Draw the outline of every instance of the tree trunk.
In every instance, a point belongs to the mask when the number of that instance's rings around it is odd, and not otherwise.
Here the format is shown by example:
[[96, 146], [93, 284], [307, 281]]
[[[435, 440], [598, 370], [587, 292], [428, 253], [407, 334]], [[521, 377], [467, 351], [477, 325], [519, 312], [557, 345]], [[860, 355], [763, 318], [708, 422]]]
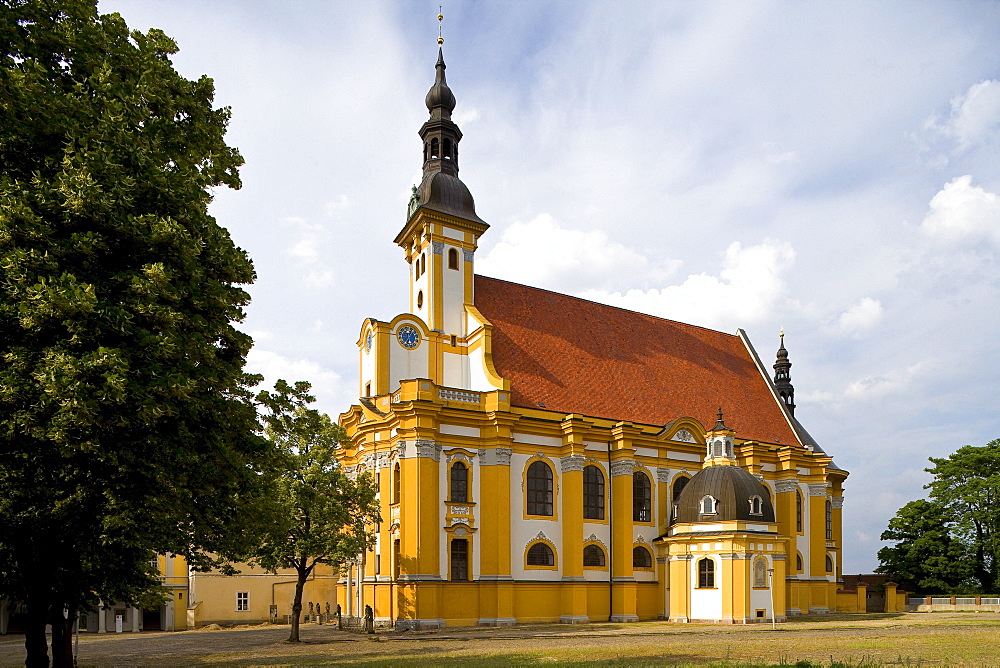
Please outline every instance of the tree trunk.
[[29, 593], [25, 602], [27, 609], [24, 644], [26, 651], [25, 665], [29, 668], [48, 668], [49, 664], [48, 647], [45, 631], [47, 620], [48, 605], [38, 595], [34, 597]]
[[300, 642], [299, 625], [302, 606], [302, 597], [305, 583], [311, 569], [306, 567], [307, 562], [307, 558], [301, 558], [295, 566], [297, 573], [297, 579], [292, 608], [290, 636], [287, 642]]
[[51, 616], [52, 634], [52, 668], [73, 668], [75, 664], [73, 652], [73, 633], [76, 611], [71, 609], [67, 616], [61, 606], [56, 610], [54, 605]]

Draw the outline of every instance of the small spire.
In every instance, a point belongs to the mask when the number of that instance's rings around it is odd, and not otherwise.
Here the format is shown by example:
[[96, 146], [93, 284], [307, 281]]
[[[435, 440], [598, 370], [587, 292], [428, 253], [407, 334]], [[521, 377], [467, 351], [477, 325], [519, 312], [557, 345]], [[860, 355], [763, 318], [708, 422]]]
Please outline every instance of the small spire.
[[776, 361], [773, 367], [775, 371], [774, 382], [775, 388], [781, 401], [793, 416], [795, 407], [794, 398], [794, 387], [791, 382], [790, 371], [792, 364], [789, 360], [789, 356], [784, 344], [784, 338], [785, 334], [782, 326], [779, 336], [779, 348], [776, 354]]
[[443, 9], [441, 5], [439, 5], [439, 13], [437, 16], [439, 23], [439, 34], [437, 38], [437, 43], [439, 47], [443, 45], [444, 41], [443, 34]]
[[723, 413], [721, 405], [718, 410], [717, 417], [717, 421], [713, 427], [712, 431], [726, 430], [728, 429], [724, 422], [723, 417]]

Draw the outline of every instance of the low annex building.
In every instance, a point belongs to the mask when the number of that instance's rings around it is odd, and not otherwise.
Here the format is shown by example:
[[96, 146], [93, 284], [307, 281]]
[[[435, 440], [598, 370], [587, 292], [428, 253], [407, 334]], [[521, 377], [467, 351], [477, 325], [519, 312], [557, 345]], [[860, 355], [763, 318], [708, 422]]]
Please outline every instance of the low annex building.
[[362, 556], [336, 589], [346, 612], [372, 605], [377, 619], [394, 620], [398, 628], [664, 618], [681, 622], [699, 620], [742, 623], [835, 609], [841, 566], [842, 485], [847, 476], [797, 422], [788, 356], [782, 338], [772, 378], [742, 330], [728, 334], [474, 274], [476, 247], [489, 225], [477, 215], [472, 194], [458, 176], [461, 132], [451, 117], [457, 101], [446, 81], [443, 54], [439, 51], [434, 83], [425, 99], [430, 117], [418, 132], [423, 142], [423, 180], [413, 191], [404, 225], [395, 238], [408, 266], [409, 311], [387, 320], [365, 319], [359, 336], [359, 402], [339, 417], [350, 437], [339, 459], [350, 475], [372, 474], [379, 485], [382, 518], [375, 549]]

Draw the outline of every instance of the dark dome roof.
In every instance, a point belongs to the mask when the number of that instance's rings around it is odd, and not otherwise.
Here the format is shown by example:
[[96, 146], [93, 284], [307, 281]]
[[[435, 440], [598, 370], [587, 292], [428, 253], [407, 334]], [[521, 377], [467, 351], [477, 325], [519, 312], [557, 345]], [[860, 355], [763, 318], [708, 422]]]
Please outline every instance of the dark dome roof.
[[449, 112], [453, 111], [457, 103], [454, 95], [449, 86], [445, 82], [440, 82], [434, 84], [429, 90], [425, 98], [425, 103], [429, 112], [438, 107], [446, 109]]
[[[750, 473], [739, 466], [716, 465], [704, 469], [693, 476], [675, 501], [677, 508], [675, 517], [671, 523], [705, 522], [717, 523], [721, 521], [738, 520], [765, 522], [775, 522], [775, 515], [769, 491], [766, 486]], [[717, 499], [716, 513], [708, 515], [701, 513], [701, 501], [707, 494]], [[751, 498], [758, 495], [762, 501], [761, 514], [751, 514]]]
[[473, 196], [466, 185], [456, 176], [441, 172], [432, 172], [425, 175], [418, 189], [419, 206], [433, 210], [451, 214], [469, 220], [485, 224], [476, 214]]

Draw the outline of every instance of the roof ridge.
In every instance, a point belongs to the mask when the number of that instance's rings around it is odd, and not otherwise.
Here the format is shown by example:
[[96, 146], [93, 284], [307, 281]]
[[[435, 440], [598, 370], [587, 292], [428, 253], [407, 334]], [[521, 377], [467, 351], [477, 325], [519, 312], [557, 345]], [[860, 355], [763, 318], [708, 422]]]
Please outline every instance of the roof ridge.
[[734, 335], [727, 332], [664, 317], [592, 300], [547, 289], [476, 273], [474, 277], [518, 286], [527, 289], [551, 294], [587, 303], [645, 317], [672, 323], [683, 326], [735, 338], [739, 338], [738, 330]]

